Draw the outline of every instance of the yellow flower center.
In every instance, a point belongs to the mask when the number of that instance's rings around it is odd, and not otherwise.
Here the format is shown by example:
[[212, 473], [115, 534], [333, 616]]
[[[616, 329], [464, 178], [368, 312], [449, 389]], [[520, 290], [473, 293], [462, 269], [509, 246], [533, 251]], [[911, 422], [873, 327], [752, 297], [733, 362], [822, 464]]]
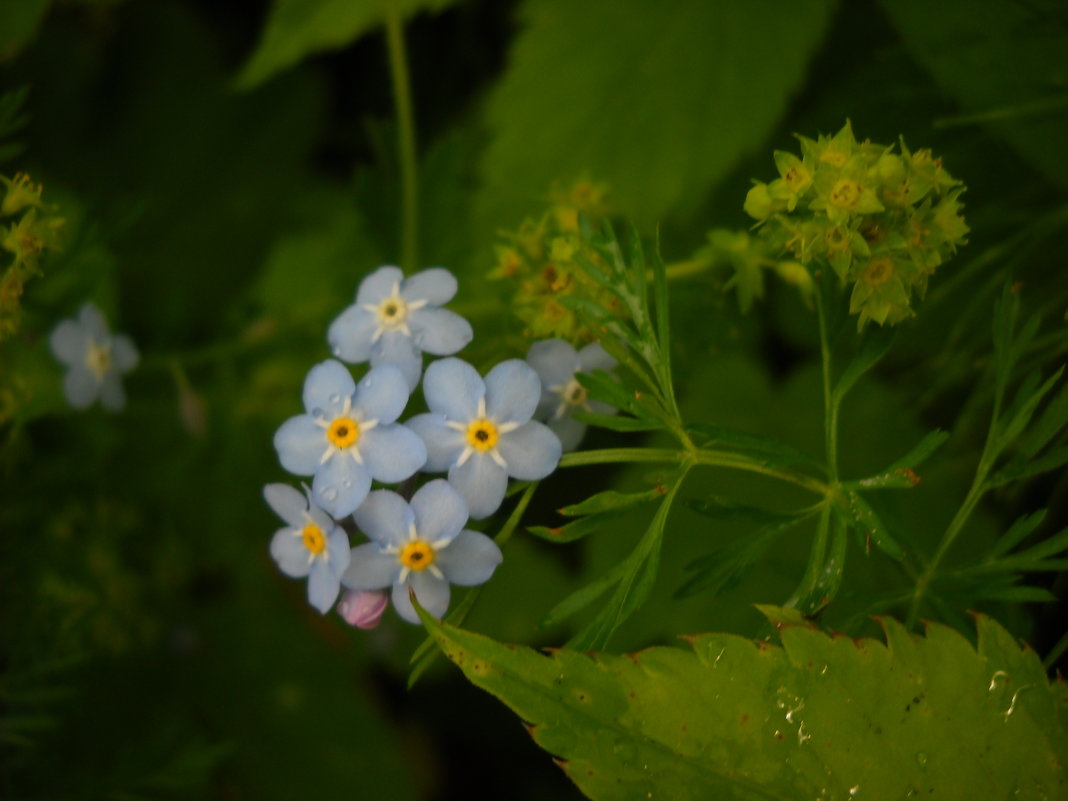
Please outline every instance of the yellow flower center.
[[326, 539], [321, 529], [313, 523], [310, 523], [303, 528], [301, 534], [304, 545], [308, 551], [317, 556], [324, 551], [326, 547]]
[[831, 165], [841, 167], [847, 160], [847, 155], [842, 151], [829, 146], [820, 156], [820, 161]]
[[346, 448], [356, 443], [359, 437], [359, 426], [356, 421], [346, 417], [339, 417], [332, 422], [327, 430], [327, 437], [332, 444], [339, 448]]
[[98, 380], [102, 379], [105, 374], [111, 369], [112, 363], [110, 352], [110, 344], [99, 346], [90, 341], [85, 360], [86, 365], [96, 376]]
[[811, 180], [810, 172], [802, 166], [794, 165], [789, 168], [783, 176], [784, 181], [789, 185], [792, 190], [799, 192], [809, 184]]
[[880, 258], [870, 261], [865, 274], [869, 283], [876, 286], [884, 283], [892, 277], [893, 273], [893, 266], [890, 258]]
[[861, 194], [861, 186], [854, 181], [844, 179], [837, 182], [830, 193], [829, 199], [832, 204], [840, 208], [846, 209], [855, 206], [859, 199]]
[[499, 438], [499, 433], [494, 423], [485, 419], [480, 419], [472, 422], [468, 427], [466, 434], [466, 438], [469, 445], [477, 450], [488, 451], [495, 447]]
[[384, 328], [397, 328], [404, 325], [409, 313], [408, 305], [398, 295], [394, 295], [383, 300], [379, 306], [377, 311], [378, 323]]
[[826, 241], [829, 249], [833, 251], [843, 250], [849, 245], [848, 240], [844, 231], [840, 227], [836, 226], [828, 230], [825, 235]]
[[406, 567], [414, 571], [421, 571], [433, 564], [435, 557], [435, 551], [431, 545], [421, 540], [416, 540], [408, 543], [404, 546], [400, 554], [400, 561]]

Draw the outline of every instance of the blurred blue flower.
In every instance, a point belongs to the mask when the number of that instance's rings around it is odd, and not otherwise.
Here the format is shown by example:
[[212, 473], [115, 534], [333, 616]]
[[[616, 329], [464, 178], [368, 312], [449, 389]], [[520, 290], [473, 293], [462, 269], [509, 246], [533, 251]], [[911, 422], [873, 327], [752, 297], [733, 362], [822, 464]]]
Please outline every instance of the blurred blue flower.
[[290, 418], [277, 430], [274, 441], [283, 468], [297, 475], [314, 476], [312, 490], [315, 501], [337, 519], [352, 513], [366, 497], [373, 479], [389, 483], [404, 481], [426, 463], [426, 449], [420, 438], [396, 421], [409, 399], [408, 385], [399, 367], [388, 363], [372, 368], [357, 386], [347, 368], [337, 361], [327, 360], [311, 369], [305, 381], [303, 399], [307, 413]]
[[406, 424], [426, 442], [428, 457], [424, 470], [428, 472], [448, 472], [448, 480], [466, 501], [472, 518], [481, 519], [489, 516], [499, 507], [504, 497], [509, 476], [523, 480], [536, 480], [546, 477], [557, 467], [561, 453], [561, 443], [557, 436], [541, 423], [530, 421], [541, 396], [540, 382], [534, 370], [520, 359], [507, 360], [497, 365], [482, 379], [471, 365], [457, 358], [437, 360], [427, 368], [423, 383], [424, 393], [430, 412], [413, 418]]
[[370, 360], [372, 366], [387, 363], [397, 364], [403, 372], [411, 391], [417, 386], [422, 370], [422, 352], [440, 356], [455, 354], [471, 341], [473, 334], [470, 324], [456, 313], [439, 307], [453, 298], [457, 289], [456, 278], [445, 268], [429, 268], [405, 279], [401, 270], [394, 266], [383, 266], [363, 279], [358, 289], [355, 304], [347, 308], [331, 325], [328, 332], [328, 341], [335, 355], [346, 362], [358, 363]]
[[70, 405], [77, 409], [86, 409], [99, 397], [103, 407], [111, 411], [121, 410], [126, 404], [126, 396], [120, 375], [133, 369], [139, 361], [139, 354], [131, 339], [127, 336], [110, 334], [105, 320], [99, 309], [90, 302], [82, 306], [76, 319], [61, 321], [51, 333], [50, 347], [57, 360], [69, 368], [64, 380], [64, 392]]
[[352, 561], [342, 577], [342, 583], [352, 590], [374, 590], [392, 586], [392, 601], [400, 616], [411, 623], [420, 623], [408, 595], [411, 588], [422, 607], [439, 619], [448, 607], [451, 585], [472, 586], [486, 582], [503, 559], [499, 546], [483, 534], [463, 528], [468, 519], [467, 506], [457, 491], [444, 479], [434, 479], [416, 491], [409, 503], [391, 490], [378, 490], [371, 493], [353, 516], [357, 526], [373, 541], [352, 548]]
[[618, 410], [607, 404], [589, 399], [587, 390], [576, 380], [576, 373], [612, 369], [617, 363], [599, 343], [592, 343], [577, 351], [565, 340], [552, 339], [532, 344], [526, 360], [537, 373], [541, 381], [541, 397], [536, 414], [539, 419], [546, 420], [548, 425], [560, 438], [564, 451], [575, 450], [586, 429], [586, 425], [574, 419], [572, 415], [577, 410], [613, 415]]
[[340, 591], [340, 577], [350, 563], [351, 554], [347, 533], [308, 497], [288, 485], [277, 483], [264, 487], [264, 497], [271, 507], [287, 525], [276, 532], [270, 544], [270, 552], [284, 574], [294, 578], [308, 577], [308, 601], [324, 615], [332, 606]]

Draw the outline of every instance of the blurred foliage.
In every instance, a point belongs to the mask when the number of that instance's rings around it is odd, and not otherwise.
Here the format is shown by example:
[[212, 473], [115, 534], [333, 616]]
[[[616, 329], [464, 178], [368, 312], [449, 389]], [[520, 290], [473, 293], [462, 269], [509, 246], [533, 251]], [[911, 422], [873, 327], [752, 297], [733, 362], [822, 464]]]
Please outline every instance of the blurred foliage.
[[[575, 465], [533, 490], [495, 579], [472, 596], [465, 624], [499, 641], [556, 646], [579, 634], [617, 651], [671, 642], [682, 632], [734, 632], [748, 639], [772, 633], [752, 604], [794, 602], [820, 624], [857, 636], [876, 633], [872, 613], [908, 614], [926, 565], [938, 563], [914, 611], [974, 635], [967, 609], [989, 613], [1054, 665], [1065, 630], [1065, 389], [1057, 376], [1068, 348], [1063, 257], [1067, 244], [1064, 10], [1056, 2], [909, 3], [559, 2], [411, 2], [393, 6], [407, 22], [420, 145], [419, 245], [425, 264], [445, 264], [461, 278], [455, 307], [477, 332], [464, 357], [481, 367], [525, 353], [534, 323], [556, 291], [536, 284], [559, 261], [574, 275], [608, 264], [575, 247], [607, 212], [636, 220], [647, 285], [620, 300], [622, 308], [648, 290], [648, 318], [621, 316], [621, 326], [647, 326], [660, 352], [623, 370], [626, 382], [658, 370], [643, 407], [629, 398], [613, 429], [591, 429], [587, 449], [675, 448], [679, 433], [644, 432], [681, 419], [700, 450], [730, 446], [825, 479], [797, 454], [823, 465], [825, 387], [816, 304], [822, 304], [838, 401], [839, 476], [861, 502], [848, 514], [796, 516], [813, 497], [803, 487], [710, 464], [682, 475], [669, 463]], [[259, 493], [280, 475], [270, 437], [297, 408], [306, 368], [326, 356], [325, 330], [369, 269], [398, 259], [400, 191], [381, 4], [294, 0], [252, 6], [196, 0], [144, 3], [0, 1], [0, 164], [11, 188], [45, 186], [42, 203], [65, 220], [61, 251], [44, 252], [34, 280], [20, 283], [19, 327], [0, 343], [0, 792], [4, 798], [349, 798], [577, 798], [580, 794], [504, 711], [443, 665], [426, 663], [412, 691], [403, 691], [409, 658], [426, 634], [388, 617], [375, 632], [354, 632], [307, 609], [303, 587], [278, 575], [266, 552], [276, 522]], [[932, 150], [967, 188], [969, 244], [931, 280], [925, 301], [888, 342], [858, 338], [846, 296], [829, 281], [811, 287], [812, 309], [776, 280], [744, 316], [723, 290], [730, 277], [700, 256], [709, 230], [750, 225], [742, 206], [752, 178], [768, 177], [768, 153], [796, 148], [794, 135], [834, 134], [846, 118], [873, 140]], [[68, 410], [47, 333], [88, 299], [137, 342], [145, 360], [126, 382], [131, 404], [122, 416]], [[527, 288], [486, 276], [502, 271], [527, 233], [539, 248], [519, 256]], [[556, 604], [592, 585], [604, 594], [569, 619], [546, 617]], [[607, 189], [603, 205], [560, 202], [575, 184]], [[949, 549], [936, 557], [962, 498], [972, 505]], [[41, 225], [44, 209], [22, 206], [1, 226]], [[620, 386], [593, 378], [589, 391], [620, 394]], [[620, 565], [642, 590], [628, 601]], [[485, 529], [498, 533], [519, 495]], [[559, 303], [572, 316], [585, 307], [572, 296]]]

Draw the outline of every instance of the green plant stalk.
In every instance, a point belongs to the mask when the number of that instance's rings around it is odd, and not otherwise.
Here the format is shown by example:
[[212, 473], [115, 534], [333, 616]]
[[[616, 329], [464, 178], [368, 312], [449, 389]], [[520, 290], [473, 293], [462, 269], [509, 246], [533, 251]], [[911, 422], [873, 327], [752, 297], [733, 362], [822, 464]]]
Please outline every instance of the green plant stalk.
[[397, 117], [398, 135], [398, 151], [400, 162], [402, 196], [401, 201], [401, 264], [407, 273], [418, 267], [418, 182], [414, 117], [410, 86], [410, 80], [403, 34], [403, 20], [395, 0], [386, 3], [386, 28], [390, 70]]
[[838, 486], [837, 439], [838, 413], [841, 399], [832, 392], [832, 360], [827, 329], [826, 316], [821, 295], [817, 291], [815, 295], [820, 339], [824, 403], [825, 449], [830, 487]]
[[830, 493], [829, 487], [817, 478], [801, 473], [770, 467], [758, 460], [736, 453], [706, 449], [632, 448], [618, 448], [574, 452], [566, 454], [561, 458], [560, 467], [571, 467], [601, 464], [630, 463], [695, 464], [722, 467], [756, 473], [788, 482], [825, 497]]

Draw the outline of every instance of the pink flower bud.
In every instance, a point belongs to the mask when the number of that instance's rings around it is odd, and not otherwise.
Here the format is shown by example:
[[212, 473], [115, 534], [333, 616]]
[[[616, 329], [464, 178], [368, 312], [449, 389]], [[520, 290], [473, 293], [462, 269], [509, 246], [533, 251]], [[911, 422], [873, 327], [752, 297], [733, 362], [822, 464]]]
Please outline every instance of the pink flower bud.
[[377, 627], [388, 604], [387, 594], [382, 591], [363, 591], [347, 590], [337, 608], [340, 615], [351, 625], [364, 629], [372, 629]]

